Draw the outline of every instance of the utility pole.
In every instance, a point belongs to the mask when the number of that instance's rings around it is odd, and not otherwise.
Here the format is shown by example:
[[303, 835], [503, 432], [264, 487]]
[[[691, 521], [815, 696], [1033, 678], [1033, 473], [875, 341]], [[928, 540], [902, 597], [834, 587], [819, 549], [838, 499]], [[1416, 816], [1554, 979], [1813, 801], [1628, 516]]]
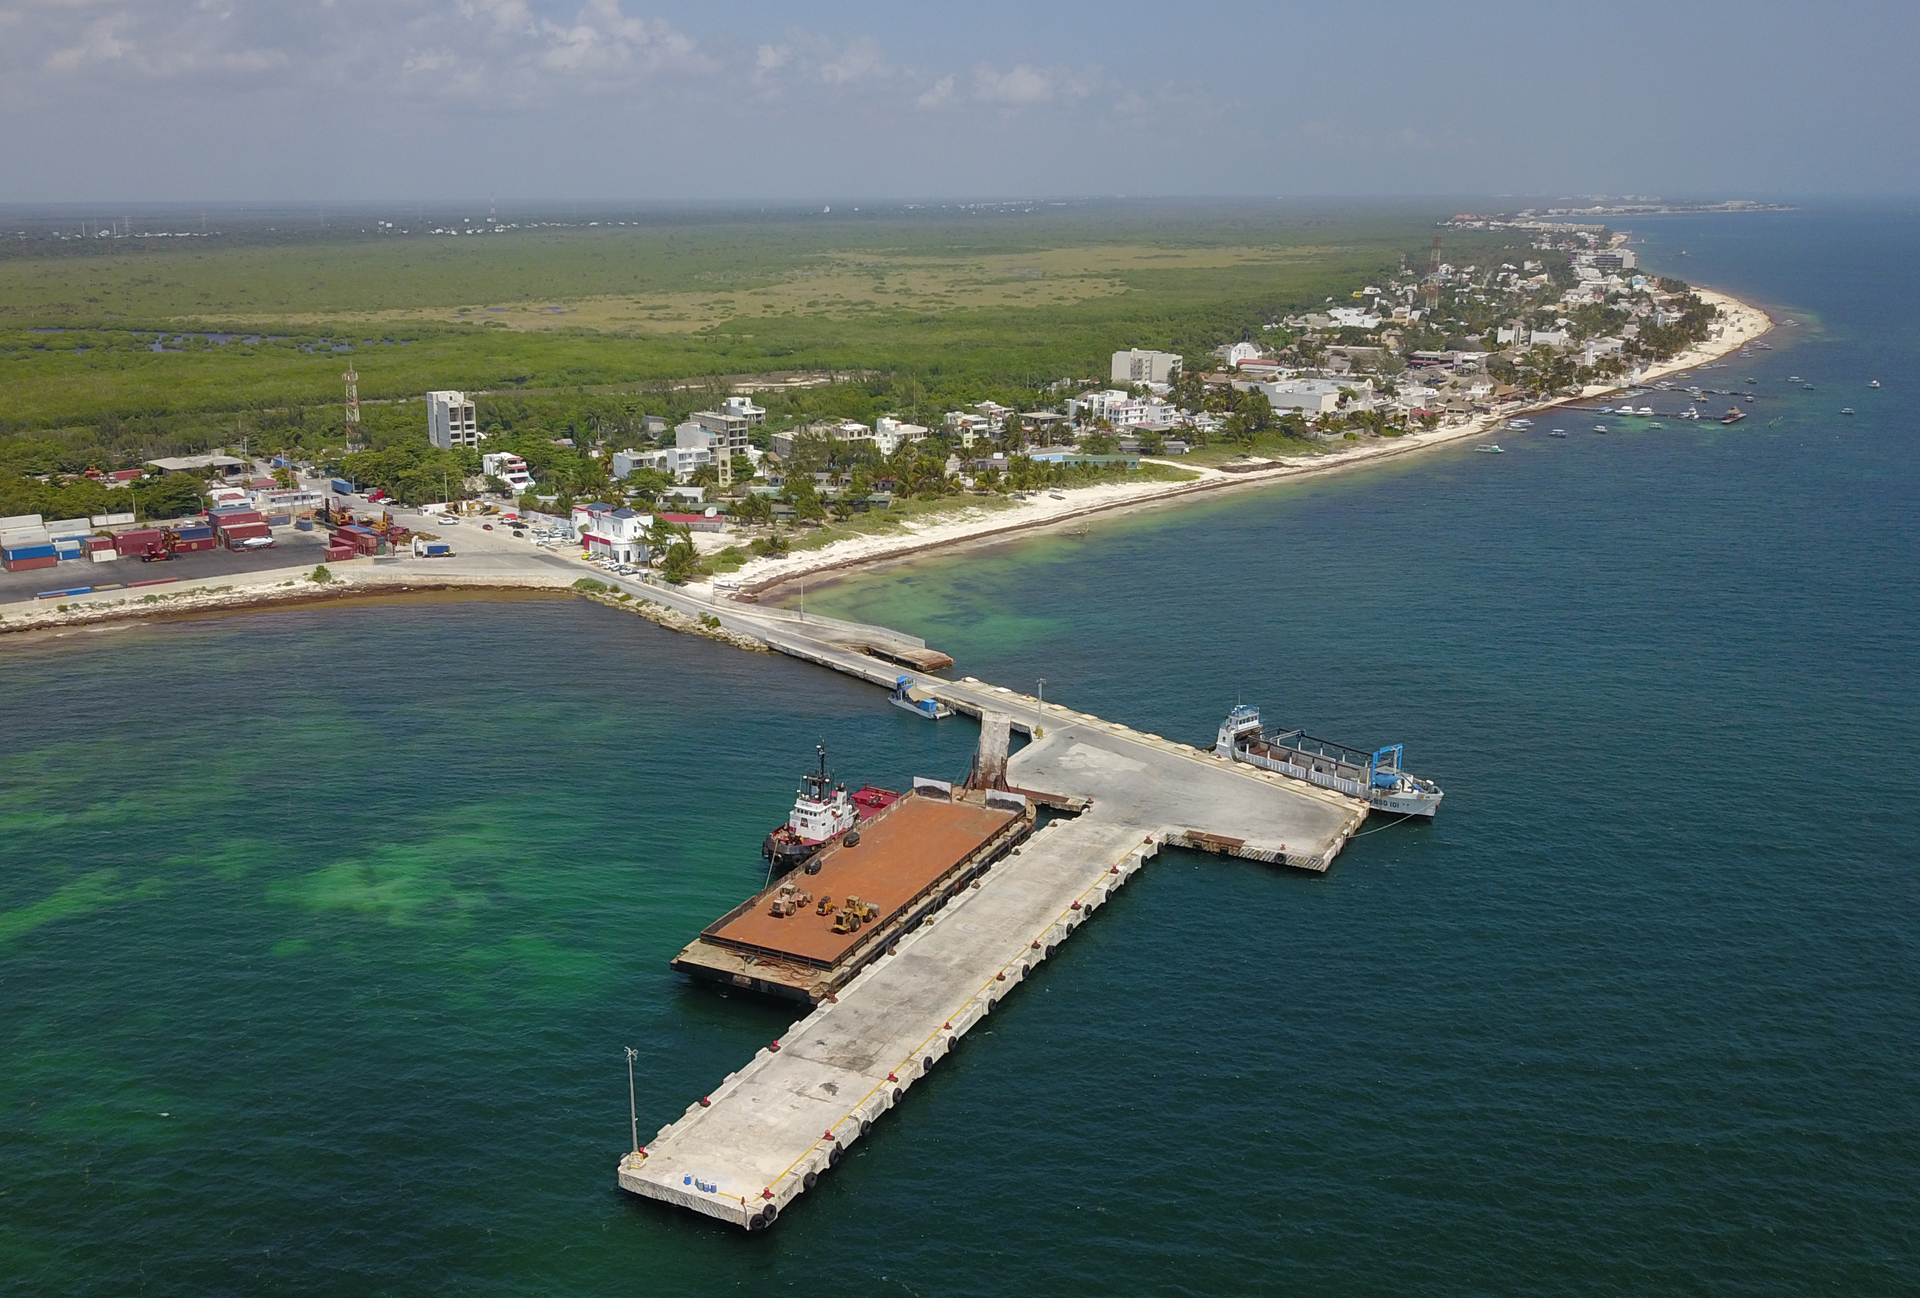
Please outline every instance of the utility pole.
[[1043, 737], [1044, 697], [1044, 686], [1046, 682], [1046, 678], [1038, 678], [1038, 709], [1033, 737], [1037, 739]]

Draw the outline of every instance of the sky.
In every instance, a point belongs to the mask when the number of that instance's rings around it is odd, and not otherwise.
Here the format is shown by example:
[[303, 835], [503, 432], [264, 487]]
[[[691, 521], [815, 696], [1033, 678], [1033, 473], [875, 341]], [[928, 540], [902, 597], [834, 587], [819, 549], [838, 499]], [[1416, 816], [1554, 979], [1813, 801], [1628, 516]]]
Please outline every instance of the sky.
[[1920, 3], [1466, 0], [1449, 5], [1350, 0], [1337, 3], [852, 0], [823, 4], [644, 0], [0, 0], [0, 202], [501, 199], [505, 201], [714, 201], [1186, 195], [1311, 196], [1644, 194], [1711, 198], [1910, 194], [1920, 191]]

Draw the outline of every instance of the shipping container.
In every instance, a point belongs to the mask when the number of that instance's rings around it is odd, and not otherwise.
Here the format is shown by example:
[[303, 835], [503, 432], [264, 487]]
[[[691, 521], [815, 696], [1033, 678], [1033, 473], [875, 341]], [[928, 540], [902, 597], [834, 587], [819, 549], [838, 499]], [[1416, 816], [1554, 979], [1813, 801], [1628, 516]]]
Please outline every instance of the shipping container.
[[4, 565], [8, 572], [30, 571], [56, 567], [58, 562], [56, 557], [50, 555], [40, 558], [6, 558]]
[[162, 539], [160, 531], [148, 529], [119, 533], [114, 538], [115, 547], [120, 555], [142, 555], [158, 551], [162, 548]]
[[281, 514], [268, 516], [265, 521], [271, 526], [278, 527], [286, 527], [292, 525], [293, 520], [291, 515]]
[[117, 550], [110, 548], [99, 549], [92, 552], [90, 557], [96, 562], [106, 562], [117, 561], [121, 556]]
[[9, 560], [33, 560], [56, 557], [56, 547], [50, 543], [44, 544], [16, 546], [4, 548], [4, 557]]
[[218, 540], [210, 535], [206, 537], [190, 539], [182, 538], [176, 547], [176, 552], [195, 552], [215, 549], [219, 544]]
[[208, 540], [214, 537], [214, 529], [209, 526], [193, 526], [175, 529], [176, 534], [181, 541], [196, 540]]
[[353, 485], [348, 481], [336, 478], [331, 481], [331, 488], [336, 494], [347, 495], [353, 494]]
[[38, 592], [37, 599], [49, 599], [80, 595], [90, 593], [93, 588], [88, 586]]
[[314, 530], [314, 521], [309, 518], [302, 518], [293, 523], [296, 530], [309, 532]]

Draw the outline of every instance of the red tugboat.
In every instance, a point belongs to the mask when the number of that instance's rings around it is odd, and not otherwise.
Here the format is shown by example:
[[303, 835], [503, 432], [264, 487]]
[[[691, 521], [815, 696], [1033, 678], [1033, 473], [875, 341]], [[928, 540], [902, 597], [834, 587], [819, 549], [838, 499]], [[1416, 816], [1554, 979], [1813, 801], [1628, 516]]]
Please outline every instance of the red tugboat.
[[808, 862], [829, 843], [845, 836], [849, 844], [857, 842], [857, 825], [899, 799], [899, 793], [866, 785], [849, 795], [844, 784], [835, 787], [826, 764], [825, 745], [817, 745], [819, 771], [802, 775], [803, 783], [788, 821], [775, 828], [764, 840], [762, 854], [773, 874], [783, 874]]

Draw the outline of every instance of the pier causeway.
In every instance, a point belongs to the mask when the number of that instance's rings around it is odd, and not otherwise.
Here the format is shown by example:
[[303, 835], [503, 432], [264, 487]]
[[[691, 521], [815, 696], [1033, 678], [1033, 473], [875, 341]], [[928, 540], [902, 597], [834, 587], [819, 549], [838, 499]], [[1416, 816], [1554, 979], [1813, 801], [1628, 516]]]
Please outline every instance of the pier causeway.
[[[1322, 873], [1369, 814], [1366, 803], [1314, 785], [1216, 757], [1214, 753], [968, 677], [954, 680], [902, 664], [943, 660], [920, 641], [893, 631], [671, 592], [664, 601], [718, 617], [726, 628], [755, 636], [773, 649], [890, 689], [904, 673], [951, 708], [1026, 733], [1031, 741], [1007, 761], [1006, 787], [1062, 813], [981, 874], [813, 1009], [619, 1163], [618, 1184], [625, 1190], [754, 1230], [769, 1226], [927, 1075], [1164, 846], [1181, 846]], [[633, 584], [633, 594], [662, 599], [658, 586]]]

